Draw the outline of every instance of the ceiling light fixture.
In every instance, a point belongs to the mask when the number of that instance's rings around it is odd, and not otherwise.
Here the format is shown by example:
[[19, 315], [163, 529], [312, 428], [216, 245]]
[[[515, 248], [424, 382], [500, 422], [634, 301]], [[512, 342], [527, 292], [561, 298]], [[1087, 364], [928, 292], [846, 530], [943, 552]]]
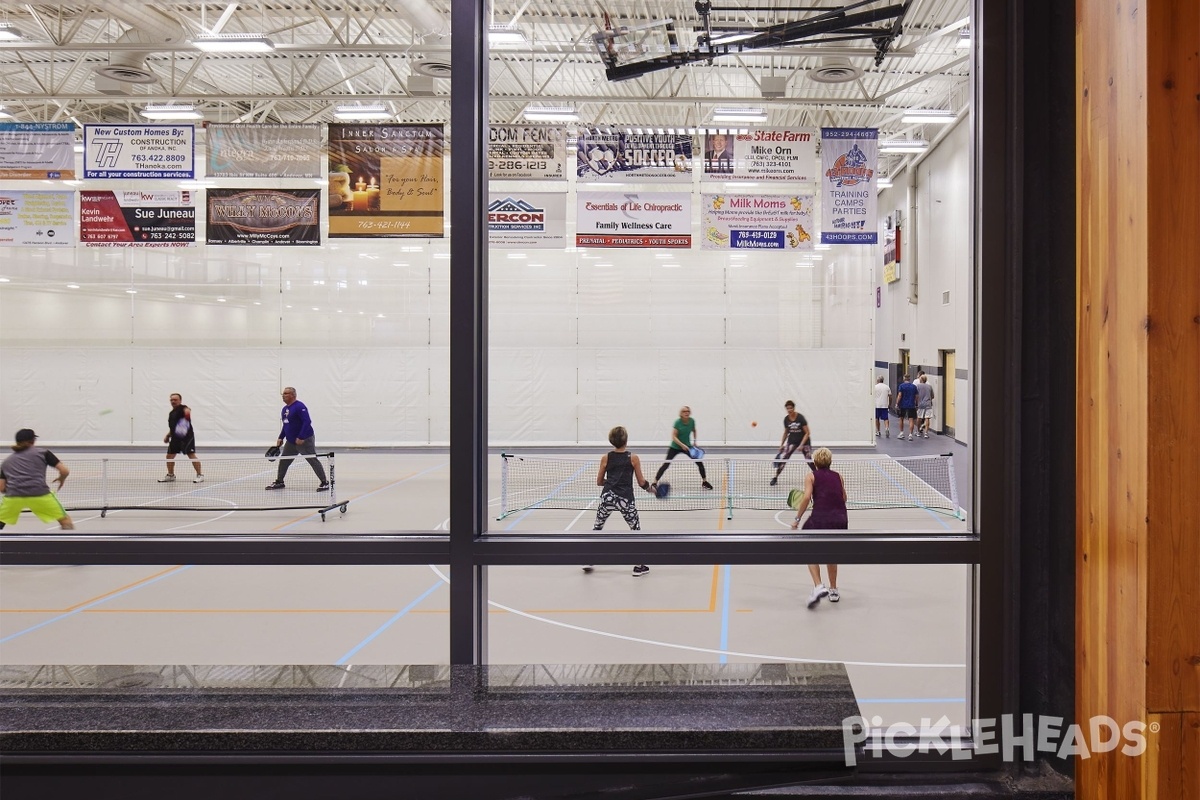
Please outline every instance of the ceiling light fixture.
[[735, 122], [750, 123], [767, 121], [767, 112], [761, 108], [715, 108], [712, 115], [712, 122]]
[[17, 41], [23, 39], [24, 37], [19, 30], [8, 22], [0, 22], [0, 41]]
[[932, 109], [911, 109], [903, 115], [901, 121], [907, 124], [948, 124], [956, 121], [957, 115], [949, 111]]
[[966, 49], [971, 47], [972, 39], [971, 28], [967, 26], [959, 29], [959, 36], [956, 44], [956, 48]]
[[911, 154], [924, 152], [928, 147], [928, 143], [920, 140], [884, 140], [879, 143], [879, 153], [906, 153]]
[[891, 188], [893, 184], [890, 178], [886, 177], [882, 177], [878, 179], [876, 184], [879, 189]]
[[369, 104], [338, 105], [333, 115], [340, 120], [378, 120], [389, 119], [394, 116], [382, 103]]
[[580, 120], [577, 110], [571, 107], [535, 106], [526, 106], [523, 115], [525, 119], [531, 121], [564, 122], [575, 122]]
[[192, 45], [201, 50], [208, 52], [242, 53], [257, 52], [270, 52], [275, 50], [275, 45], [271, 40], [262, 34], [248, 33], [234, 33], [200, 36], [191, 40]]
[[203, 118], [202, 114], [196, 110], [192, 104], [148, 104], [140, 111], [140, 115], [148, 119], [169, 120], [198, 120]]
[[524, 32], [515, 26], [511, 25], [491, 25], [488, 29], [488, 42], [490, 47], [514, 47], [528, 45], [529, 41]]

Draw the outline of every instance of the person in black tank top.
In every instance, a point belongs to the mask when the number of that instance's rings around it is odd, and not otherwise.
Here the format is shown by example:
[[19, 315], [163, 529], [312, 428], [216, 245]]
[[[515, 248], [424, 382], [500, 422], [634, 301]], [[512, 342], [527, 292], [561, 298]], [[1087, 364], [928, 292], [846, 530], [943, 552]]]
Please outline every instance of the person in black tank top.
[[[791, 527], [794, 531], [800, 524], [801, 518], [811, 501], [813, 509], [809, 519], [803, 525], [804, 530], [844, 530], [848, 528], [847, 504], [848, 496], [841, 475], [831, 469], [832, 453], [826, 448], [820, 448], [813, 455], [813, 471], [806, 475], [804, 493], [797, 508], [796, 517]], [[837, 585], [838, 564], [827, 564], [828, 586], [821, 581], [820, 565], [810, 563], [809, 570], [814, 586], [807, 602], [808, 609], [814, 609], [824, 597], [835, 603], [840, 601], [840, 592]]]
[[[633, 487], [635, 480], [638, 486], [647, 491], [651, 491], [651, 485], [642, 475], [640, 457], [627, 451], [628, 433], [624, 427], [618, 425], [610, 431], [608, 439], [615, 449], [601, 458], [596, 483], [602, 488], [593, 530], [601, 531], [614, 510], [620, 512], [631, 530], [640, 530], [640, 522], [634, 498]], [[645, 565], [640, 563], [633, 568], [634, 577], [646, 574], [650, 569]], [[583, 566], [584, 573], [590, 573], [593, 569], [591, 565]]]

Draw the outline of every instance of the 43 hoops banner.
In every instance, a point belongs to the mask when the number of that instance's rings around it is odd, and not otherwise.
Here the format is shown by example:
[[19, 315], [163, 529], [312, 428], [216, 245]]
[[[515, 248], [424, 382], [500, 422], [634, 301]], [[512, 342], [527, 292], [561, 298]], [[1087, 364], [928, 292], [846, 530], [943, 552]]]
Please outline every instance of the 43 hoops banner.
[[822, 221], [821, 240], [823, 244], [876, 244], [878, 239], [877, 224], [876, 179], [878, 156], [878, 131], [874, 129], [823, 128], [821, 153], [822, 167], [821, 185], [822, 199]]

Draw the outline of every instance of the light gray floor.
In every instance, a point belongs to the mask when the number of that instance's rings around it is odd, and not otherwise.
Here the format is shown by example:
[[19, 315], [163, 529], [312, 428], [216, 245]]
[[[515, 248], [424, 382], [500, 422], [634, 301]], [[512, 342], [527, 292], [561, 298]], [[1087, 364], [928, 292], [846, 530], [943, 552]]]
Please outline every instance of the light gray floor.
[[[811, 583], [804, 566], [677, 566], [652, 564], [648, 576], [633, 578], [628, 566], [599, 567], [590, 575], [574, 567], [495, 567], [489, 572], [489, 659], [494, 663], [670, 663], [813, 660], [846, 662], [866, 718], [879, 725], [945, 717], [959, 725], [968, 718], [971, 569], [964, 566], [845, 565], [839, 571], [842, 602], [805, 609]], [[266, 566], [0, 566], [0, 664], [344, 664], [447, 663], [448, 571], [444, 566]], [[429, 530], [446, 526], [447, 462], [445, 454], [354, 454], [338, 454], [339, 499], [352, 500], [347, 514], [331, 513], [325, 522], [310, 512], [114, 512], [105, 517], [75, 514], [80, 533], [111, 535], [140, 531], [202, 536], [205, 532]], [[912, 527], [933, 532], [966, 530], [967, 523], [916, 509], [852, 513], [852, 527]], [[493, 524], [492, 530], [589, 531], [593, 511], [531, 511]], [[731, 529], [719, 512], [644, 512], [644, 530]], [[782, 530], [791, 513], [736, 512], [733, 530]], [[50, 528], [25, 517], [17, 530], [32, 532]], [[612, 519], [608, 530], [623, 531], [624, 521]]]

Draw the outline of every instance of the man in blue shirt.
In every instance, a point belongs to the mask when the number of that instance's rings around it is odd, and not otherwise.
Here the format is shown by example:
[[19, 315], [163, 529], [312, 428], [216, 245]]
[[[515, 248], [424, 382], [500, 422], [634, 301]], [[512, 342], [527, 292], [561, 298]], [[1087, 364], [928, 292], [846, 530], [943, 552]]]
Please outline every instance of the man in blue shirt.
[[897, 388], [897, 408], [900, 421], [900, 435], [903, 439], [904, 426], [907, 419], [909, 432], [908, 439], [913, 441], [916, 426], [917, 406], [917, 399], [918, 391], [915, 385], [910, 381], [910, 375], [905, 374], [903, 381]]
[[276, 481], [264, 488], [268, 490], [285, 489], [284, 479], [294, 457], [299, 454], [310, 456], [306, 459], [319, 480], [318, 492], [328, 491], [330, 487], [323, 466], [316, 456], [315, 434], [307, 407], [297, 399], [296, 390], [292, 387], [285, 387], [281, 394], [284, 406], [281, 412], [282, 428], [275, 446], [282, 446]]

